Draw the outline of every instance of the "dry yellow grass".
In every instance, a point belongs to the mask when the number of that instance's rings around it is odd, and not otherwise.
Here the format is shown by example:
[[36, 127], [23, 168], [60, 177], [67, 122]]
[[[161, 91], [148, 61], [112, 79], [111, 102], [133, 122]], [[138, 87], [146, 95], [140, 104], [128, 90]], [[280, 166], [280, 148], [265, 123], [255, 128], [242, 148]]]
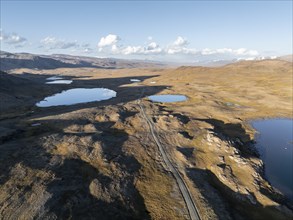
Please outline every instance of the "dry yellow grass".
[[[159, 104], [171, 112], [179, 112], [198, 122], [182, 126], [175, 120], [167, 123], [169, 116], [158, 116], [156, 124], [165, 135], [176, 133], [180, 128], [194, 136], [193, 140], [187, 141], [174, 135], [171, 142], [166, 141], [169, 145], [170, 155], [174, 156], [173, 160], [177, 162], [184, 169], [190, 165], [195, 165], [197, 169], [208, 170], [232, 191], [241, 193], [245, 195], [251, 193], [263, 207], [274, 206], [278, 205], [270, 198], [260, 192], [259, 186], [255, 185], [255, 170], [252, 165], [260, 162], [256, 158], [244, 159], [237, 156], [234, 148], [224, 141], [220, 140], [207, 130], [212, 128], [211, 124], [199, 120], [215, 119], [224, 123], [239, 124], [243, 130], [240, 139], [244, 142], [253, 137], [253, 131], [247, 122], [255, 118], [278, 117], [285, 117], [292, 118], [292, 80], [293, 76], [292, 63], [278, 60], [266, 60], [262, 61], [243, 62], [215, 68], [199, 67], [191, 67], [169, 68], [156, 70], [148, 69], [129, 69], [111, 70], [93, 69], [89, 68], [30, 71], [35, 74], [45, 74], [56, 75], [56, 73], [69, 76], [89, 76], [78, 80], [87, 80], [96, 79], [146, 76], [151, 77], [138, 84], [126, 84], [121, 86], [128, 87], [140, 85], [149, 86], [166, 86], [165, 90], [160, 91], [160, 94], [185, 94], [189, 99], [185, 102]], [[148, 131], [142, 121], [137, 117], [122, 123], [118, 121], [117, 112], [108, 110], [109, 116], [95, 115], [95, 120], [100, 123], [109, 120], [115, 122], [113, 128], [124, 131], [129, 135], [132, 142], [123, 143], [123, 150], [133, 156], [142, 166], [135, 180], [135, 186], [144, 199], [145, 205], [153, 219], [182, 219], [179, 209], [184, 207], [175, 191], [174, 186], [174, 181], [170, 176], [163, 172], [162, 166], [157, 164], [156, 155], [156, 145], [147, 150], [131, 138], [142, 133], [138, 138], [145, 137]], [[188, 160], [176, 151], [176, 143], [195, 148], [196, 150]], [[95, 163], [89, 160], [88, 162], [101, 170], [106, 176], [117, 169], [114, 164], [107, 168], [102, 162]], [[61, 155], [69, 155], [68, 146], [62, 142], [53, 153]], [[204, 213], [204, 219], [214, 219], [214, 215], [208, 216], [209, 207], [200, 207], [201, 212]], [[152, 109], [153, 106], [147, 106], [148, 114], [161, 114], [161, 112]], [[196, 189], [190, 189], [195, 197], [201, 202], [200, 194]], [[227, 135], [233, 137], [238, 136], [237, 131], [226, 130]], [[93, 132], [94, 128], [87, 124], [82, 132]], [[269, 188], [267, 181], [261, 180], [261, 184]], [[193, 134], [195, 126], [201, 132]], [[186, 178], [189, 186], [194, 187], [193, 183]], [[75, 131], [80, 131], [79, 127], [70, 127]], [[132, 102], [129, 106], [135, 108], [136, 104]], [[28, 70], [17, 70], [18, 74]], [[146, 105], [148, 98], [144, 99]], [[86, 161], [87, 157], [81, 159]], [[222, 167], [218, 165], [226, 164]], [[133, 145], [138, 147], [132, 148]]]

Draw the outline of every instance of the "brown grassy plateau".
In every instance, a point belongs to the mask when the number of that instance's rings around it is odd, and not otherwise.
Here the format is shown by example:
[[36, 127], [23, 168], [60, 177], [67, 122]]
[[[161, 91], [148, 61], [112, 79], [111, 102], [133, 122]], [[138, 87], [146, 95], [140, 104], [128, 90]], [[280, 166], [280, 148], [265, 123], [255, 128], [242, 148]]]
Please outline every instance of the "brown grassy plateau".
[[[264, 60], [262, 61], [246, 61], [215, 68], [197, 67], [126, 69], [66, 68], [48, 70], [18, 69], [10, 71], [9, 75], [17, 78], [12, 80], [28, 80], [29, 84], [11, 84], [7, 87], [0, 87], [1, 102], [0, 135], [0, 218], [7, 219], [59, 218], [64, 219], [188, 219], [188, 213], [175, 181], [170, 173], [166, 171], [161, 157], [138, 106], [137, 101], [142, 94], [142, 103], [159, 132], [159, 137], [170, 157], [184, 178], [194, 198], [202, 219], [292, 219], [293, 204], [288, 201], [264, 179], [263, 164], [253, 147], [254, 130], [249, 126], [249, 120], [258, 118], [281, 117], [292, 118], [292, 63], [280, 60]], [[47, 96], [71, 88], [92, 88], [103, 87], [117, 90], [117, 97], [106, 101], [66, 106], [39, 108], [33, 104]], [[173, 103], [154, 103], [148, 100], [147, 96], [155, 94], [182, 94], [188, 97], [188, 101]], [[44, 85], [45, 79], [53, 75], [59, 75], [75, 80], [69, 85]], [[141, 83], [130, 83], [131, 78], [141, 79]]]

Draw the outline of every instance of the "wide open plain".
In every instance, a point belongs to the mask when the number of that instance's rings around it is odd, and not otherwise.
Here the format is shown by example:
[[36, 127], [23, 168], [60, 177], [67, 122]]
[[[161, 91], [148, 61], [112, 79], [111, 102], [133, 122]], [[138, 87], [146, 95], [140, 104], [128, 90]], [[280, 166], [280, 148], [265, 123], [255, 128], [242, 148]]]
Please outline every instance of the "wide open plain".
[[[60, 68], [48, 70], [22, 69], [14, 69], [0, 75], [0, 144], [0, 218], [5, 219], [59, 218], [66, 219], [189, 219], [189, 214], [175, 179], [166, 166], [139, 105], [142, 105], [155, 128], [157, 135], [169, 158], [184, 180], [198, 209], [201, 219], [287, 219], [292, 218], [293, 203], [285, 198], [264, 179], [263, 164], [253, 146], [254, 131], [249, 124], [249, 120], [263, 118], [292, 118], [292, 62], [280, 60], [264, 60], [239, 62], [222, 67], [209, 68], [203, 67], [108, 69], [88, 68]], [[108, 100], [74, 105], [39, 108], [34, 105], [47, 96], [72, 88], [100, 88], [108, 88], [117, 92], [117, 97]], [[157, 94], [181, 94], [187, 96], [187, 101], [172, 103], [153, 103], [146, 97]], [[73, 80], [73, 84], [63, 85], [45, 84], [47, 77], [61, 75], [65, 79]], [[130, 79], [138, 79], [142, 82], [131, 82]]]

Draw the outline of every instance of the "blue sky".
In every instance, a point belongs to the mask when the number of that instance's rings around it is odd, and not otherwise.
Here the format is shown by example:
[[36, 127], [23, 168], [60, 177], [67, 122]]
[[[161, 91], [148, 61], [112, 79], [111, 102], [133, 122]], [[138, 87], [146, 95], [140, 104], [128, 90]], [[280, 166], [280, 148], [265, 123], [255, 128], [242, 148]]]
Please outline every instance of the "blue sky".
[[138, 2], [128, 1], [6, 1], [1, 0], [1, 50], [16, 52], [28, 52], [44, 54], [60, 53], [106, 57], [164, 60], [190, 61], [216, 59], [247, 58], [258, 56], [268, 56], [288, 54], [292, 54], [292, 1], [164, 1], [142, 1]]

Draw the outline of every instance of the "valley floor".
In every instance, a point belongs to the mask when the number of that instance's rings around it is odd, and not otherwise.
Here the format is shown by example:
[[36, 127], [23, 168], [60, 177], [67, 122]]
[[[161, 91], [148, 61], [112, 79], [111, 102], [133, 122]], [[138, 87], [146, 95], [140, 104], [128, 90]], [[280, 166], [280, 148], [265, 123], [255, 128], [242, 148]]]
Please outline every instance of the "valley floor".
[[[285, 198], [264, 179], [263, 164], [253, 146], [254, 131], [247, 122], [256, 118], [279, 117], [292, 118], [292, 63], [278, 60], [265, 60], [238, 63], [216, 68], [198, 67], [127, 69], [63, 68], [48, 70], [16, 69], [7, 74], [1, 72], [0, 89], [1, 100], [0, 108], [0, 219], [32, 219], [36, 218], [87, 219], [189, 219], [189, 213], [184, 199], [173, 175], [165, 162], [151, 133], [150, 128], [138, 103], [142, 105], [156, 132], [158, 138], [166, 154], [186, 185], [198, 210], [201, 219], [285, 219], [292, 218], [293, 204]], [[94, 88], [103, 87], [115, 90], [118, 97], [103, 101], [66, 106], [37, 108], [34, 104], [47, 96], [71, 88]], [[146, 98], [155, 94], [182, 94], [188, 97], [188, 101], [175, 103], [153, 103]], [[74, 83], [67, 85], [45, 85], [46, 77], [60, 75], [67, 79], [72, 79]], [[134, 78], [142, 81], [134, 83], [129, 80]]]

